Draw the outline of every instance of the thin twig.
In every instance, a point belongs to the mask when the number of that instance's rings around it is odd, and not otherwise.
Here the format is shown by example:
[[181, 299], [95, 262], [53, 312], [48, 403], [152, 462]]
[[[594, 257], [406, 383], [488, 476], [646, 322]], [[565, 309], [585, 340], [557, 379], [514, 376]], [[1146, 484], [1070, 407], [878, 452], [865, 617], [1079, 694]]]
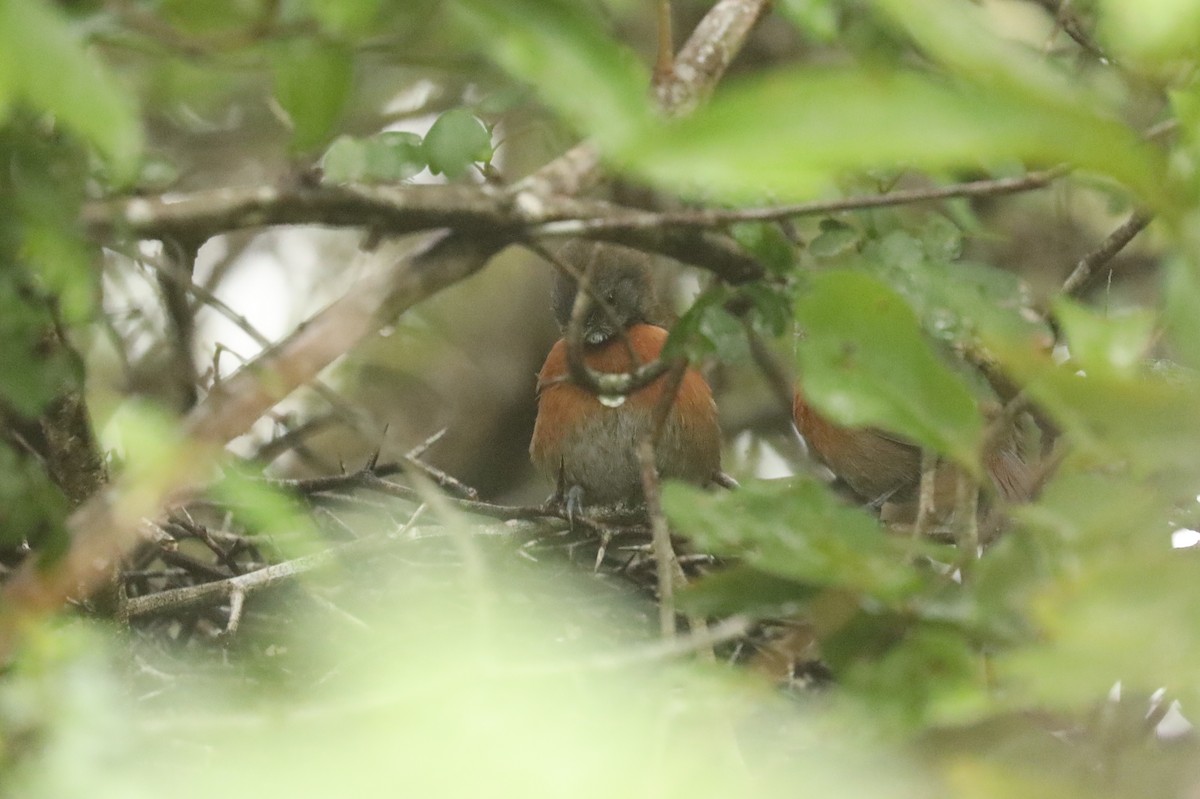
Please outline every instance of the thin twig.
[[1060, 167], [1015, 177], [975, 181], [934, 188], [901, 190], [883, 194], [867, 195], [786, 205], [737, 209], [703, 209], [667, 212], [631, 211], [584, 219], [550, 221], [533, 227], [531, 233], [543, 235], [579, 235], [669, 227], [709, 228], [750, 221], [778, 221], [805, 216], [822, 215], [959, 198], [999, 196], [1044, 188], [1069, 172], [1069, 167]]
[[1149, 225], [1153, 218], [1152, 214], [1138, 209], [1129, 218], [1105, 238], [1098, 248], [1081, 259], [1063, 284], [1059, 294], [1068, 297], [1077, 297], [1082, 295], [1093, 281], [1096, 271], [1109, 262], [1144, 229]]
[[642, 484], [651, 524], [653, 549], [655, 560], [657, 579], [660, 632], [664, 639], [674, 638], [677, 632], [674, 596], [676, 580], [675, 571], [678, 567], [670, 540], [669, 529], [661, 508], [661, 499], [653, 445], [649, 439], [644, 439], [638, 443], [638, 455], [641, 466]]
[[923, 540], [928, 534], [934, 515], [936, 500], [936, 482], [938, 462], [938, 457], [935, 451], [926, 447], [922, 449], [917, 515], [913, 527], [913, 537], [914, 543]]

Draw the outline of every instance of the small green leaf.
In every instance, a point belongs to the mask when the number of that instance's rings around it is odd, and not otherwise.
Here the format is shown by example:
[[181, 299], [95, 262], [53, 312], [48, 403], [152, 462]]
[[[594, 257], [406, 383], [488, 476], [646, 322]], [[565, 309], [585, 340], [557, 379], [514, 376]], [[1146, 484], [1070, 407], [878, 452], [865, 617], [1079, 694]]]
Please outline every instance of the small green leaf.
[[422, 152], [431, 172], [452, 178], [461, 177], [473, 163], [490, 161], [493, 153], [490, 133], [484, 124], [469, 112], [461, 108], [447, 111], [436, 120], [426, 135], [422, 145]]
[[1157, 323], [1156, 315], [1148, 310], [1134, 311], [1106, 317], [1070, 300], [1060, 299], [1055, 305], [1055, 314], [1061, 325], [1074, 362], [1089, 372], [1103, 371], [1130, 375], [1140, 367], [1152, 343]]
[[850, 226], [832, 219], [822, 220], [821, 226], [821, 233], [810, 242], [808, 246], [809, 253], [818, 258], [826, 258], [838, 256], [854, 249], [862, 238], [861, 232]]
[[929, 258], [936, 261], [945, 261], [957, 259], [961, 254], [963, 246], [963, 236], [962, 231], [956, 224], [946, 217], [939, 214], [930, 214], [926, 219], [920, 230], [920, 239]]
[[330, 146], [322, 158], [321, 163], [325, 180], [335, 183], [350, 183], [362, 181], [367, 172], [367, 146], [362, 140], [347, 136], [339, 136]]
[[292, 147], [299, 152], [310, 151], [324, 143], [339, 121], [353, 84], [353, 61], [351, 52], [345, 48], [305, 38], [298, 38], [279, 44], [274, 51], [272, 59], [276, 98], [281, 108], [288, 114], [293, 126]]
[[731, 230], [731, 234], [740, 245], [751, 252], [769, 271], [775, 274], [786, 274], [796, 263], [796, 247], [775, 222], [745, 222], [735, 224]]
[[366, 140], [366, 174], [370, 180], [380, 182], [398, 182], [412, 177], [422, 171], [427, 165], [422, 147], [422, 138], [414, 133], [398, 131], [388, 131]]
[[799, 297], [795, 316], [805, 332], [797, 347], [801, 379], [810, 401], [832, 420], [850, 426], [877, 426], [906, 436], [966, 464], [975, 463], [975, 454], [982, 432], [982, 421], [971, 393], [931, 351], [913, 312], [897, 294], [874, 278], [854, 271], [831, 271], [814, 276], [810, 289]]

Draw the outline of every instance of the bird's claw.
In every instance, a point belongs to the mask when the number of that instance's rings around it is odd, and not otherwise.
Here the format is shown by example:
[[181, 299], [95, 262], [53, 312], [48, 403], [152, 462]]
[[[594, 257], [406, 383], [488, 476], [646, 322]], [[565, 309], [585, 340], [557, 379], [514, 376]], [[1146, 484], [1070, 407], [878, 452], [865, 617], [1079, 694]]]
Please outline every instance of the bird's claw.
[[584, 492], [582, 487], [578, 485], [573, 485], [566, 493], [564, 499], [564, 510], [569, 527], [573, 530], [575, 518], [583, 515], [583, 502]]

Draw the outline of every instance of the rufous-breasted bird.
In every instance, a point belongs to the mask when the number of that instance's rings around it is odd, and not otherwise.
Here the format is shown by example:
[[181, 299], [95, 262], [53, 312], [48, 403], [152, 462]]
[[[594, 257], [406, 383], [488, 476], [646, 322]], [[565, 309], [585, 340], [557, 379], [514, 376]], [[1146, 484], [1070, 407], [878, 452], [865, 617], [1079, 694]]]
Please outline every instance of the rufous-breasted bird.
[[[553, 306], [563, 337], [554, 344], [539, 374], [537, 386], [538, 411], [530, 448], [532, 463], [558, 486], [555, 498], [564, 504], [569, 515], [577, 514], [582, 507], [640, 503], [644, 497], [638, 446], [653, 433], [656, 412], [671, 384], [667, 373], [625, 396], [602, 397], [570, 381], [567, 334], [577, 295], [577, 280], [561, 273], [555, 283]], [[583, 319], [581, 342], [584, 364], [597, 373], [627, 373], [658, 358], [667, 339], [666, 316], [656, 297], [644, 254], [616, 245], [574, 241], [562, 249], [562, 258], [582, 274], [586, 272], [591, 288], [590, 308]], [[703, 485], [713, 481], [720, 468], [720, 437], [716, 406], [709, 385], [697, 371], [686, 368], [664, 417], [655, 448], [657, 470], [661, 479], [678, 479]]]
[[[834, 424], [809, 405], [801, 390], [794, 394], [793, 417], [797, 428], [814, 454], [858, 499], [877, 508], [887, 503], [897, 507], [915, 499], [921, 476], [921, 449], [913, 443], [878, 429], [869, 427], [851, 428]], [[1034, 491], [1034, 472], [1021, 429], [1015, 421], [1004, 425], [985, 447], [983, 466], [996, 495], [1007, 503], [1029, 501]], [[957, 470], [944, 466], [936, 472], [935, 503], [938, 509], [949, 509], [953, 504], [953, 494]], [[984, 406], [984, 416], [993, 420], [998, 418], [999, 408]]]

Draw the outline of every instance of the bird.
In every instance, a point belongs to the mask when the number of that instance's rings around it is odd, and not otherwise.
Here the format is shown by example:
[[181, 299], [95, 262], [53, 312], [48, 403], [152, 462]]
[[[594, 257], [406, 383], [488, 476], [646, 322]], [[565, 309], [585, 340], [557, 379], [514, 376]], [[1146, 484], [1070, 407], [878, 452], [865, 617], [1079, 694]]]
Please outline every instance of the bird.
[[[555, 483], [556, 490], [550, 501], [563, 507], [570, 521], [587, 506], [639, 506], [644, 500], [641, 465], [637, 451], [641, 442], [654, 433], [656, 411], [673, 382], [667, 373], [623, 397], [600, 396], [570, 380], [567, 336], [579, 284], [574, 276], [562, 270], [555, 281], [552, 306], [563, 336], [552, 346], [536, 381], [537, 415], [530, 446], [530, 458], [537, 469]], [[668, 314], [659, 302], [649, 271], [647, 255], [629, 248], [608, 243], [573, 242], [563, 247], [559, 257], [579, 274], [586, 274], [593, 298], [582, 321], [582, 352], [584, 364], [597, 373], [626, 373], [659, 357], [668, 337]], [[720, 479], [721, 436], [711, 387], [697, 370], [686, 367], [664, 417], [654, 452], [659, 477], [706, 485]]]
[[[837, 482], [859, 501], [877, 510], [889, 505], [890, 520], [902, 521], [913, 515], [921, 476], [921, 449], [917, 444], [878, 428], [840, 426], [830, 421], [809, 404], [801, 389], [796, 389], [793, 401], [793, 420], [815, 457], [832, 472]], [[981, 408], [986, 419], [999, 422], [999, 428], [985, 445], [982, 461], [983, 469], [988, 478], [988, 491], [1008, 504], [1029, 501], [1035, 492], [1035, 471], [1024, 432], [1016, 420], [1002, 418], [999, 405], [986, 402]], [[951, 464], [943, 463], [935, 471], [934, 514], [945, 515], [944, 511], [952, 508], [959, 470]]]

